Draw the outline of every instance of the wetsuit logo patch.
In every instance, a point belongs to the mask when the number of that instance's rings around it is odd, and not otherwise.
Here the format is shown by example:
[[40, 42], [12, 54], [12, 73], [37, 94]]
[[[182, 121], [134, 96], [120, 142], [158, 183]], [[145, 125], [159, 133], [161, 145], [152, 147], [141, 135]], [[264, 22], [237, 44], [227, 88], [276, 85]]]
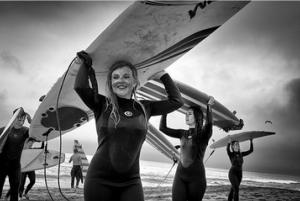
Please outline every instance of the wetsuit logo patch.
[[128, 117], [132, 117], [133, 115], [134, 114], [130, 111], [125, 111], [124, 114]]

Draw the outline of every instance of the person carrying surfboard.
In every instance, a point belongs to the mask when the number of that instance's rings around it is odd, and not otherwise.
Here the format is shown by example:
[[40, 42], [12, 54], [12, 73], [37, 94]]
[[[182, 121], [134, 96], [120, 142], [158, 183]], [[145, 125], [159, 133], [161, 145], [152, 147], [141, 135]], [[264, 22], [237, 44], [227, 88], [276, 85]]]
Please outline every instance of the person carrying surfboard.
[[[23, 196], [23, 192], [24, 194], [24, 196], [28, 201], [29, 199], [28, 193], [34, 185], [36, 180], [36, 175], [34, 169], [33, 171], [23, 172], [21, 173], [19, 191], [19, 197], [22, 198]], [[37, 142], [35, 138], [29, 137], [25, 142], [23, 147], [23, 151], [25, 149], [43, 149], [44, 147], [44, 143], [43, 141], [40, 147], [32, 147], [35, 141], [36, 142]], [[10, 196], [11, 192], [10, 188], [5, 196], [5, 200], [9, 200], [8, 199]], [[25, 188], [26, 179], [28, 176], [29, 182], [27, 186], [26, 189]], [[24, 192], [24, 188], [25, 190], [25, 194]]]
[[[24, 144], [25, 140], [29, 137], [29, 128], [24, 126], [23, 125], [26, 118], [29, 123], [31, 123], [31, 118], [29, 114], [25, 112], [22, 107], [19, 115], [14, 123], [5, 139], [1, 140], [0, 147], [1, 147], [0, 158], [1, 163], [0, 168], [0, 199], [1, 197], [4, 184], [6, 176], [8, 176], [10, 185], [11, 192], [10, 201], [18, 201], [18, 193], [20, 181], [21, 169], [20, 159]], [[1, 134], [4, 129], [4, 127], [0, 129]], [[13, 113], [14, 113], [18, 110], [16, 109]]]
[[206, 188], [206, 181], [205, 168], [203, 162], [204, 155], [210, 139], [212, 135], [212, 128], [213, 124], [212, 119], [212, 108], [211, 108], [214, 103], [214, 98], [210, 97], [207, 103], [206, 118], [205, 124], [203, 127], [203, 112], [199, 106], [193, 106], [187, 110], [186, 115], [186, 123], [189, 127], [189, 130], [179, 129], [172, 129], [167, 127], [167, 115], [162, 115], [159, 128], [162, 132], [171, 137], [178, 138], [180, 139], [180, 160], [178, 165], [173, 183], [172, 190], [172, 201], [199, 201], [203, 198]]
[[[244, 163], [243, 157], [248, 155], [252, 153], [253, 151], [253, 141], [254, 140], [250, 139], [250, 148], [248, 151], [242, 152], [240, 150], [239, 142], [237, 141], [233, 141], [227, 144], [227, 153], [230, 159], [232, 165], [229, 171], [229, 172], [228, 176], [231, 184], [231, 188], [230, 192], [228, 196], [228, 201], [233, 201], [231, 200], [238, 201], [239, 199], [239, 187], [242, 180], [242, 169], [243, 161]], [[232, 152], [230, 149], [231, 146]]]
[[177, 87], [173, 82], [171, 78], [165, 71], [161, 71], [155, 74], [152, 78], [160, 78], [164, 85], [168, 94], [168, 99], [160, 101], [151, 101], [145, 100], [139, 101], [136, 97], [136, 90], [139, 84], [137, 70], [134, 65], [126, 61], [117, 61], [110, 67], [107, 76], [107, 92], [106, 96], [99, 94], [89, 87], [88, 76], [91, 70], [92, 62], [91, 57], [84, 51], [76, 53], [82, 62], [75, 81], [74, 88], [82, 100], [94, 113], [98, 138], [98, 147], [90, 164], [86, 177], [84, 187], [84, 197], [85, 201], [143, 201], [144, 197], [139, 168], [139, 160], [141, 148], [145, 140], [147, 132], [148, 121], [151, 116], [165, 114], [173, 111], [184, 105], [180, 93]]
[[70, 164], [73, 160], [73, 165], [71, 171], [71, 187], [73, 190], [74, 186], [74, 181], [76, 177], [76, 190], [79, 186], [80, 179], [83, 183], [82, 166], [82, 162], [81, 157], [77, 149], [75, 147], [73, 150], [73, 154], [70, 158], [69, 162]]

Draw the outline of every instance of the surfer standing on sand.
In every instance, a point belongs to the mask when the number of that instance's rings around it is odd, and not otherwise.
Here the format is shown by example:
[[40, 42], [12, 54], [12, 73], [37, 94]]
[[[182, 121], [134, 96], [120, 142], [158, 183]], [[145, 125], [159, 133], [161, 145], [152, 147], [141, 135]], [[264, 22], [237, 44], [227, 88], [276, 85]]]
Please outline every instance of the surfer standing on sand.
[[74, 181], [76, 177], [76, 190], [79, 186], [80, 179], [83, 183], [82, 166], [82, 162], [81, 157], [77, 149], [76, 148], [73, 150], [73, 154], [70, 158], [69, 162], [70, 164], [73, 160], [73, 164], [71, 172], [71, 187], [73, 190], [74, 186]]
[[[233, 142], [227, 144], [227, 153], [230, 159], [232, 165], [229, 171], [229, 179], [231, 183], [231, 189], [228, 197], [228, 201], [233, 201], [231, 200], [238, 201], [239, 199], [239, 187], [242, 180], [242, 173], [243, 157], [248, 155], [253, 152], [253, 141], [254, 140], [250, 139], [250, 148], [249, 150], [244, 152], [240, 152], [240, 148], [239, 143], [238, 141], [231, 141]], [[231, 145], [232, 150], [231, 152], [230, 147]]]
[[[24, 197], [28, 200], [29, 200], [28, 192], [29, 192], [35, 183], [36, 179], [35, 171], [33, 170], [34, 171], [22, 172], [21, 174], [19, 190], [19, 197], [22, 198], [26, 181], [27, 176], [29, 180], [29, 183], [26, 188], [25, 191]], [[37, 142], [34, 138], [30, 137], [25, 141], [23, 148], [23, 150], [26, 149], [43, 149], [44, 147], [44, 142], [42, 142], [41, 147], [38, 147], [32, 148], [34, 142]], [[9, 189], [5, 197], [5, 200], [9, 200], [8, 199], [11, 193], [11, 190]]]
[[214, 103], [214, 98], [211, 96], [207, 103], [206, 120], [204, 127], [203, 124], [203, 112], [199, 106], [194, 106], [188, 109], [186, 115], [186, 123], [189, 127], [189, 130], [177, 129], [172, 129], [167, 127], [167, 116], [165, 115], [162, 116], [159, 129], [168, 136], [180, 139], [181, 146], [180, 155], [180, 161], [178, 165], [173, 183], [172, 192], [172, 201], [201, 201], [204, 195], [206, 188], [206, 181], [205, 168], [203, 162], [204, 155], [209, 141], [212, 135], [212, 111], [211, 107]]
[[[6, 176], [8, 175], [11, 192], [10, 201], [18, 201], [18, 192], [20, 183], [21, 169], [20, 159], [24, 144], [25, 140], [30, 136], [28, 132], [30, 128], [23, 126], [26, 118], [29, 123], [31, 123], [31, 119], [30, 115], [25, 112], [21, 107], [21, 111], [9, 133], [5, 139], [1, 140], [0, 145], [0, 159], [1, 163], [0, 168], [0, 197], [1, 197], [4, 184]], [[4, 129], [5, 128], [0, 128], [0, 134]], [[18, 110], [16, 109], [13, 113], [14, 113]]]
[[[140, 152], [146, 137], [149, 117], [164, 114], [174, 111], [183, 105], [180, 93], [170, 76], [163, 71], [157, 73], [151, 78], [160, 78], [164, 85], [169, 98], [161, 101], [137, 100], [136, 95], [136, 91], [139, 84], [137, 69], [130, 63], [126, 61], [118, 61], [111, 66], [107, 75], [107, 96], [99, 95], [97, 91], [90, 88], [88, 80], [90, 71], [92, 71], [92, 60], [88, 54], [82, 51], [76, 54], [82, 60], [82, 64], [79, 69], [75, 82], [74, 88], [85, 104], [94, 112], [98, 138], [98, 148], [90, 164], [86, 177], [84, 188], [84, 201], [144, 201], [144, 195], [140, 175], [139, 164]], [[93, 78], [90, 78], [91, 83]]]

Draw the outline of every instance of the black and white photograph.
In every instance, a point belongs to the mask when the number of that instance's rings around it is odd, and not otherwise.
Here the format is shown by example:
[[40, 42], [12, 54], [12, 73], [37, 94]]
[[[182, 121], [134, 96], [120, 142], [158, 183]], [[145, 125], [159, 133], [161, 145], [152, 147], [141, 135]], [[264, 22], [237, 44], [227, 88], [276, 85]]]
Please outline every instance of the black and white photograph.
[[190, 1], [103, 1], [0, 1], [0, 201], [30, 200], [35, 201], [226, 201], [250, 200], [269, 201], [300, 201], [300, 5], [300, 1], [210, 1], [206, 0]]

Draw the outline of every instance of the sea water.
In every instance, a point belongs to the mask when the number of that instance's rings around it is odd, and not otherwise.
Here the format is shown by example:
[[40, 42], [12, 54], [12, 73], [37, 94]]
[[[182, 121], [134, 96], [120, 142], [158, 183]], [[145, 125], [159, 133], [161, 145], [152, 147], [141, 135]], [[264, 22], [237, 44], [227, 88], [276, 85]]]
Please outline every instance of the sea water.
[[[140, 170], [142, 181], [144, 187], [154, 187], [163, 186], [165, 187], [172, 186], [172, 184], [176, 169], [177, 165], [172, 168], [173, 163], [167, 163], [150, 161], [146, 161], [140, 160]], [[294, 190], [300, 191], [300, 177], [291, 176], [274, 174], [264, 173], [250, 172], [244, 171], [242, 185], [278, 188]], [[228, 178], [228, 170], [223, 169], [211, 168], [206, 168], [207, 185], [210, 186], [226, 185], [230, 185]], [[62, 181], [68, 181], [66, 185], [69, 185], [70, 172], [73, 164], [68, 162], [70, 158], [71, 154], [66, 153], [65, 158], [65, 162], [61, 164], [60, 168], [59, 175]], [[58, 172], [58, 167], [54, 167], [46, 169], [46, 176], [49, 178], [57, 178]], [[44, 177], [44, 170], [37, 170], [36, 174], [38, 178]], [[90, 162], [92, 156], [88, 155], [87, 157]]]

